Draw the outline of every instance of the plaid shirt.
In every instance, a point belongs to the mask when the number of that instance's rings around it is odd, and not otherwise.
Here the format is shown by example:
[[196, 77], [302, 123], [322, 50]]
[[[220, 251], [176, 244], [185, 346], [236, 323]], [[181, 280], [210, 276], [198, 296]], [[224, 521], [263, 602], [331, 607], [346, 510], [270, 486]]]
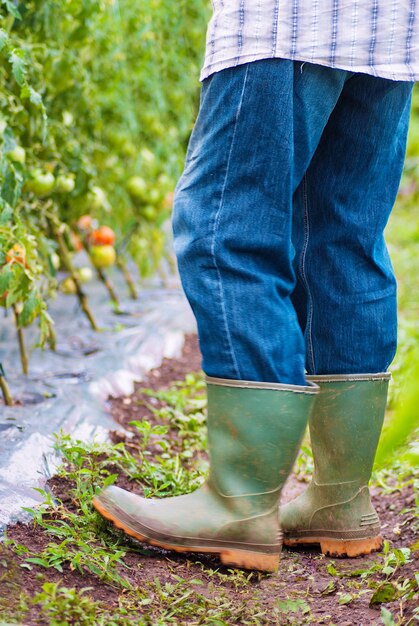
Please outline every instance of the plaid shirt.
[[395, 80], [414, 81], [419, 79], [419, 12], [416, 8], [416, 0], [212, 0], [214, 12], [208, 28], [205, 61], [201, 76], [201, 81], [213, 73], [229, 67], [261, 59], [272, 58], [283, 58], [302, 61], [374, 75]]

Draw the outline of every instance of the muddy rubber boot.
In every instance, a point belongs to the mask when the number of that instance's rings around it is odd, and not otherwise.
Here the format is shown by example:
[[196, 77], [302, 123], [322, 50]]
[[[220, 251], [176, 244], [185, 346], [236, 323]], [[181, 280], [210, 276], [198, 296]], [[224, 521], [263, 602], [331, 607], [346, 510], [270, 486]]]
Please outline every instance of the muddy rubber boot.
[[293, 465], [318, 388], [313, 382], [305, 386], [297, 386], [208, 378], [208, 444], [210, 459], [210, 475], [204, 485], [188, 495], [158, 499], [145, 499], [114, 486], [109, 487], [93, 500], [94, 507], [117, 527], [141, 541], [178, 552], [216, 553], [220, 555], [222, 563], [247, 569], [274, 571], [278, 569], [281, 540], [278, 506], [281, 489]]
[[288, 546], [303, 544], [319, 544], [322, 552], [327, 555], [352, 557], [372, 552], [382, 546], [379, 518], [371, 502], [368, 485], [384, 417], [390, 373], [368, 375], [328, 376], [311, 376], [307, 378], [318, 384], [320, 389], [309, 423], [314, 462], [314, 472], [312, 482], [304, 493], [281, 509], [281, 523], [284, 534], [284, 544]]

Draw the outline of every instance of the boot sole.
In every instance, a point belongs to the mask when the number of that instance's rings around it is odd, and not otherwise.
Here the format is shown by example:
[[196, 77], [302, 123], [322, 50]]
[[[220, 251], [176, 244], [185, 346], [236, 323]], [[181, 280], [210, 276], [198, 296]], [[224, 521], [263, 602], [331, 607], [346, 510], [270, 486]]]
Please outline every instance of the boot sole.
[[128, 535], [142, 542], [161, 548], [174, 551], [180, 553], [205, 553], [218, 554], [223, 565], [236, 567], [242, 569], [255, 570], [267, 572], [278, 572], [280, 554], [267, 554], [251, 551], [232, 548], [216, 547], [212, 548], [206, 547], [184, 547], [164, 542], [150, 538], [135, 531], [126, 525], [105, 508], [101, 504], [96, 498], [93, 498], [92, 503], [94, 507], [99, 513], [116, 527], [124, 532]]
[[308, 537], [294, 538], [284, 537], [283, 544], [288, 547], [293, 547], [303, 545], [320, 545], [320, 549], [323, 554], [336, 557], [355, 557], [369, 554], [374, 551], [381, 549], [383, 544], [383, 540], [381, 536], [371, 537], [363, 539], [341, 540], [317, 537]]

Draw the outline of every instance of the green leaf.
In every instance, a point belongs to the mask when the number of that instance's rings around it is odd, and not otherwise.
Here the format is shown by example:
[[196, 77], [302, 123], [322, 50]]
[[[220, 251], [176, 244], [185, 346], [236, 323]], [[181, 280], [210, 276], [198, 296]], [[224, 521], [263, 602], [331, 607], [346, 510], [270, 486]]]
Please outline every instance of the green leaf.
[[9, 37], [7, 33], [4, 29], [0, 28], [0, 51], [4, 49], [7, 44], [9, 40]]
[[17, 181], [14, 170], [10, 168], [8, 168], [5, 174], [2, 186], [1, 187], [1, 195], [2, 199], [6, 201], [12, 208], [15, 204], [17, 199], [17, 190], [18, 186]]
[[14, 149], [16, 145], [16, 141], [12, 130], [10, 127], [6, 127], [3, 134], [4, 143], [3, 146], [4, 152], [7, 152]]
[[19, 85], [23, 85], [26, 79], [26, 67], [25, 54], [22, 49], [14, 48], [9, 56], [9, 60], [12, 66], [12, 71], [14, 76], [16, 80]]
[[23, 84], [21, 91], [21, 97], [24, 99], [29, 99], [30, 102], [39, 108], [43, 108], [43, 102], [41, 94], [28, 84]]
[[21, 15], [18, 10], [13, 0], [2, 0], [2, 5], [3, 3], [6, 7], [9, 13], [15, 17], [15, 18], [20, 20], [21, 19]]
[[106, 487], [114, 484], [115, 483], [118, 476], [117, 474], [113, 474], [109, 476], [104, 480], [103, 487]]
[[416, 352], [412, 352], [414, 356], [409, 358], [412, 364], [412, 368], [403, 382], [403, 393], [400, 393], [400, 398], [396, 405], [391, 418], [382, 435], [378, 449], [375, 463], [376, 467], [383, 467], [397, 454], [401, 446], [405, 444], [419, 426], [419, 415], [417, 409], [419, 398], [419, 387], [417, 383], [419, 372], [419, 361], [416, 356]]
[[326, 570], [329, 575], [334, 576], [338, 576], [338, 572], [334, 566], [334, 563], [331, 563], [326, 566]]
[[304, 614], [310, 611], [310, 607], [304, 600], [300, 599], [293, 600], [291, 599], [287, 599], [283, 600], [278, 600], [276, 604], [278, 608], [281, 612], [287, 613], [288, 612], [297, 613], [301, 611]]
[[1, 198], [0, 199], [0, 203], [3, 205], [1, 209], [0, 216], [0, 225], [4, 225], [10, 221], [13, 215], [13, 210], [11, 206], [5, 201]]
[[37, 311], [39, 303], [38, 300], [37, 295], [34, 291], [30, 291], [28, 297], [25, 302], [21, 313], [19, 317], [21, 326], [25, 326], [29, 324], [32, 320]]
[[370, 600], [370, 606], [372, 606], [386, 602], [391, 602], [395, 600], [397, 594], [397, 590], [391, 582], [384, 582], [377, 588]]
[[48, 567], [49, 566], [49, 562], [45, 559], [44, 559], [37, 557], [30, 557], [25, 560], [28, 562], [39, 565], [44, 567]]
[[340, 594], [340, 596], [338, 600], [338, 604], [343, 605], [348, 604], [354, 600], [354, 596], [350, 594]]
[[384, 607], [382, 607], [381, 612], [381, 619], [384, 626], [396, 626], [396, 622], [395, 622], [391, 613]]
[[326, 586], [326, 587], [321, 590], [320, 594], [323, 595], [328, 595], [334, 593], [336, 590], [336, 585], [335, 581], [330, 581]]
[[3, 294], [7, 289], [10, 283], [10, 281], [12, 277], [12, 271], [11, 267], [7, 263], [0, 272], [0, 294]]

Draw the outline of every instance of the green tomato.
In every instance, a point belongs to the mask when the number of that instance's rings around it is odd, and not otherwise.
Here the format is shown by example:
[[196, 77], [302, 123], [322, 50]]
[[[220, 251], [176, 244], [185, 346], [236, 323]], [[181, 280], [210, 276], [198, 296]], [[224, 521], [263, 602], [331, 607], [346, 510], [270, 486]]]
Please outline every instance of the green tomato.
[[80, 282], [80, 283], [84, 284], [90, 282], [93, 278], [93, 272], [91, 268], [87, 266], [84, 266], [77, 270], [77, 276]]
[[61, 193], [69, 193], [73, 191], [75, 187], [74, 177], [69, 175], [59, 175], [56, 180], [56, 190]]
[[77, 289], [74, 281], [71, 277], [67, 277], [62, 281], [60, 285], [60, 289], [64, 294], [69, 295], [73, 295], [77, 293]]
[[146, 219], [149, 221], [153, 221], [155, 220], [157, 216], [157, 212], [154, 206], [150, 205], [144, 206], [146, 207], [141, 208], [141, 215]]
[[63, 114], [63, 124], [68, 127], [73, 125], [74, 121], [74, 118], [72, 113], [68, 111], [64, 111]]
[[8, 158], [14, 162], [24, 164], [26, 159], [26, 153], [24, 148], [20, 146], [16, 145], [14, 148], [7, 153]]
[[163, 123], [159, 120], [154, 120], [150, 123], [149, 127], [150, 131], [155, 135], [160, 138], [163, 138], [166, 132], [166, 129]]
[[112, 266], [115, 262], [116, 258], [116, 253], [114, 247], [110, 245], [100, 245], [96, 246], [92, 246], [90, 249], [90, 253], [92, 264], [98, 269]]
[[167, 174], [163, 173], [158, 177], [157, 181], [160, 189], [162, 188], [165, 190], [171, 190], [175, 187], [174, 186], [172, 179]]
[[146, 238], [142, 237], [138, 237], [140, 238], [136, 239], [136, 246], [139, 251], [142, 252], [148, 251], [149, 247], [150, 247], [149, 242]]
[[50, 260], [52, 265], [55, 270], [58, 270], [60, 266], [60, 258], [58, 254], [54, 252], [50, 254]]
[[127, 185], [127, 190], [133, 197], [138, 198], [144, 198], [147, 194], [148, 186], [145, 180], [139, 176], [133, 176], [128, 180]]
[[53, 190], [55, 183], [55, 179], [52, 173], [48, 172], [36, 171], [32, 173], [32, 179], [28, 183], [28, 188], [36, 195], [41, 197], [49, 194]]
[[107, 201], [106, 195], [103, 189], [98, 186], [93, 186], [90, 193], [88, 195], [89, 203], [89, 207], [94, 210], [98, 210], [102, 208], [106, 205]]
[[143, 148], [140, 153], [140, 154], [142, 158], [145, 163], [150, 164], [154, 162], [155, 160], [155, 156], [153, 152], [146, 148]]
[[152, 188], [150, 191], [149, 196], [149, 201], [154, 204], [154, 203], [158, 203], [162, 199], [162, 195], [160, 190], [156, 188]]
[[135, 147], [132, 143], [126, 142], [125, 142], [123, 146], [121, 148], [121, 153], [125, 156], [133, 158], [137, 155], [137, 151]]

